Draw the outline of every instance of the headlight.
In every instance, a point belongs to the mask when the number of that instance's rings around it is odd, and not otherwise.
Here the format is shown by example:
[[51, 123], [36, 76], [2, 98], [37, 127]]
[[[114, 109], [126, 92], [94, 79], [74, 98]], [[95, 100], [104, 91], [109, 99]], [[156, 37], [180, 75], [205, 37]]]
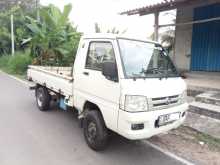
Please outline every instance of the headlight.
[[181, 95], [181, 103], [186, 103], [187, 101], [187, 91], [185, 90]]
[[125, 100], [125, 111], [132, 112], [136, 112], [147, 111], [148, 109], [148, 107], [147, 98], [143, 96], [138, 96], [126, 95]]

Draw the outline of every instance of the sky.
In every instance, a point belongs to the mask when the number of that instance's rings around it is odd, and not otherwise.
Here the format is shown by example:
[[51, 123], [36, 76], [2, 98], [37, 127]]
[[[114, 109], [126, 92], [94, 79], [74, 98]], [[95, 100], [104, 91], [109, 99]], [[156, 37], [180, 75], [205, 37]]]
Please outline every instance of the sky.
[[[142, 16], [134, 15], [136, 16], [119, 15], [120, 12], [136, 8], [141, 7], [162, 1], [160, 0], [40, 0], [41, 5], [54, 4], [62, 10], [65, 4], [71, 3], [73, 7], [72, 11], [70, 15], [70, 20], [77, 26], [79, 31], [85, 33], [94, 33], [94, 23], [97, 22], [100, 26], [103, 32], [105, 32], [109, 29], [115, 27], [121, 32], [126, 30], [126, 34], [141, 37], [149, 37], [153, 33], [154, 15]], [[171, 14], [167, 14], [163, 13], [160, 14], [160, 24], [171, 23], [175, 16], [175, 11], [171, 11]]]

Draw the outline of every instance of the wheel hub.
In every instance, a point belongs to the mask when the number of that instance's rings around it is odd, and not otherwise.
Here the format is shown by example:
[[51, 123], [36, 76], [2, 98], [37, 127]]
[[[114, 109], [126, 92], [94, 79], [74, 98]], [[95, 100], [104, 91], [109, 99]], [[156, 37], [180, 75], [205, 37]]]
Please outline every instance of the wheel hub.
[[88, 125], [88, 139], [90, 142], [94, 141], [94, 140], [96, 136], [96, 124], [94, 122], [90, 122]]
[[42, 106], [43, 96], [43, 94], [42, 93], [38, 93], [37, 96], [37, 101], [39, 106]]

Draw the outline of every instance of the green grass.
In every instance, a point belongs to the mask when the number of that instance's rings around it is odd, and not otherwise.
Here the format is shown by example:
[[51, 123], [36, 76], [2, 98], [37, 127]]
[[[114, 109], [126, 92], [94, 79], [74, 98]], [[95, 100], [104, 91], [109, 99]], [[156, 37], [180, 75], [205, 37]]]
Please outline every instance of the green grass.
[[[182, 126], [177, 129], [178, 131], [179, 129], [180, 134], [182, 137], [186, 137], [187, 139], [185, 140], [190, 139], [194, 139], [193, 141], [197, 143], [201, 141], [202, 142], [203, 142], [211, 149], [216, 151], [220, 151], [220, 139], [209, 135], [198, 131], [190, 127], [184, 126]], [[188, 136], [183, 136], [186, 135]]]
[[18, 76], [20, 78], [24, 78], [24, 76], [26, 73], [27, 68], [30, 63], [31, 65], [32, 59], [29, 55], [29, 52], [16, 52], [14, 56], [8, 55], [4, 55], [0, 57], [0, 69], [5, 72], [11, 74]]
[[219, 151], [220, 151], [220, 139], [210, 136], [210, 135], [198, 132], [197, 131], [196, 137], [198, 141], [202, 141], [207, 144], [208, 144], [209, 147], [213, 149], [215, 148], [216, 149]]

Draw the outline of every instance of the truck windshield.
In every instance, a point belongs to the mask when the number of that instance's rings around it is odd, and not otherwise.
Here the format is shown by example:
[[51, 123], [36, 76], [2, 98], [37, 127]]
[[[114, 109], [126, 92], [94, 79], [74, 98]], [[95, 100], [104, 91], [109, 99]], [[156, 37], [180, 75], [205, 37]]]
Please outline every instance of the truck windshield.
[[149, 78], [178, 77], [179, 75], [177, 70], [170, 58], [161, 46], [158, 44], [147, 42], [134, 40], [124, 39], [118, 39], [122, 59], [124, 66], [124, 71], [126, 75], [127, 78]]

